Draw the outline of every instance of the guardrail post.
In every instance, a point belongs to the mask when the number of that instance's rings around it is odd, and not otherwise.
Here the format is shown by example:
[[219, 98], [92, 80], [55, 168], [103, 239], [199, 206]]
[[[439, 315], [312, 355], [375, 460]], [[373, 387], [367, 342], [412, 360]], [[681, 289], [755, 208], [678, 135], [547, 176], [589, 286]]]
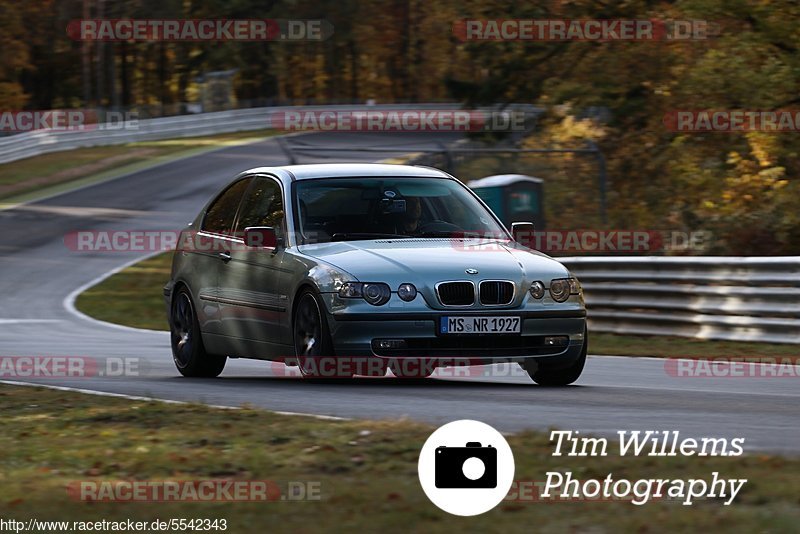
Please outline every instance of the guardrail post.
[[588, 144], [594, 153], [598, 164], [598, 178], [599, 192], [600, 214], [602, 223], [604, 226], [608, 224], [607, 213], [607, 203], [606, 198], [607, 178], [606, 161], [604, 156], [597, 145], [593, 142], [589, 140]]

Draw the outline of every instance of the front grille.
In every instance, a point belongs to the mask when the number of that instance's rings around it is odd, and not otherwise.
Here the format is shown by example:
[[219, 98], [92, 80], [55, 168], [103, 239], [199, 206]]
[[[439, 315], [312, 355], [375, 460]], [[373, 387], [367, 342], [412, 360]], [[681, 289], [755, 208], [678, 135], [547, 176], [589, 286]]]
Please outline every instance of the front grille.
[[482, 305], [505, 305], [510, 304], [514, 296], [514, 284], [509, 281], [491, 281], [484, 281], [480, 283], [480, 301]]
[[474, 303], [475, 291], [473, 282], [467, 281], [459, 281], [457, 282], [444, 282], [437, 285], [436, 291], [441, 303], [446, 306], [469, 306]]

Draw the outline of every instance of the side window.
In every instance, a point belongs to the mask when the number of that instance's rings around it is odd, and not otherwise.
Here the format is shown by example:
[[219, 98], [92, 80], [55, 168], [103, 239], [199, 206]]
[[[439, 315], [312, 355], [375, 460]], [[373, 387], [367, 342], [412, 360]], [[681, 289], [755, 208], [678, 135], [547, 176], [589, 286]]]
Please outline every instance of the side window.
[[239, 219], [236, 225], [236, 235], [241, 236], [245, 228], [262, 226], [274, 227], [280, 235], [283, 230], [284, 209], [280, 185], [275, 181], [268, 178], [259, 177], [254, 179], [253, 185], [247, 192], [240, 211]]
[[239, 204], [247, 188], [252, 181], [251, 177], [237, 182], [224, 191], [212, 204], [207, 211], [202, 224], [202, 230], [213, 233], [220, 234], [230, 234]]

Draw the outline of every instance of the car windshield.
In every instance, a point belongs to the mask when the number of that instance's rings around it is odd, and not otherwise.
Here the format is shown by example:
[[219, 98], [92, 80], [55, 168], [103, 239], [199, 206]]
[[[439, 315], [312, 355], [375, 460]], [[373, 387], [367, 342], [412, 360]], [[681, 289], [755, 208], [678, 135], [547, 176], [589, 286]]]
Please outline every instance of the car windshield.
[[296, 183], [295, 225], [304, 244], [323, 242], [389, 238], [441, 238], [474, 237], [507, 239], [508, 235], [487, 209], [482, 206], [466, 188], [454, 180], [431, 178], [346, 178], [303, 180]]

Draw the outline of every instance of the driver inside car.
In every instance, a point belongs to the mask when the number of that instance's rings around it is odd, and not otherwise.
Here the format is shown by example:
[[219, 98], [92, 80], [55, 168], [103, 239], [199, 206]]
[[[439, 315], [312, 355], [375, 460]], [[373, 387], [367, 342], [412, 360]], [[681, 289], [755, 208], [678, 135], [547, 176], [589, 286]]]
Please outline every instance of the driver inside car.
[[379, 232], [384, 233], [402, 235], [414, 235], [422, 225], [421, 223], [422, 215], [422, 205], [420, 197], [408, 197], [396, 200], [405, 202], [403, 211], [394, 211], [381, 213], [377, 216], [374, 228]]
[[401, 234], [411, 234], [417, 231], [420, 225], [422, 210], [421, 199], [418, 197], [406, 197], [406, 209], [399, 229]]

